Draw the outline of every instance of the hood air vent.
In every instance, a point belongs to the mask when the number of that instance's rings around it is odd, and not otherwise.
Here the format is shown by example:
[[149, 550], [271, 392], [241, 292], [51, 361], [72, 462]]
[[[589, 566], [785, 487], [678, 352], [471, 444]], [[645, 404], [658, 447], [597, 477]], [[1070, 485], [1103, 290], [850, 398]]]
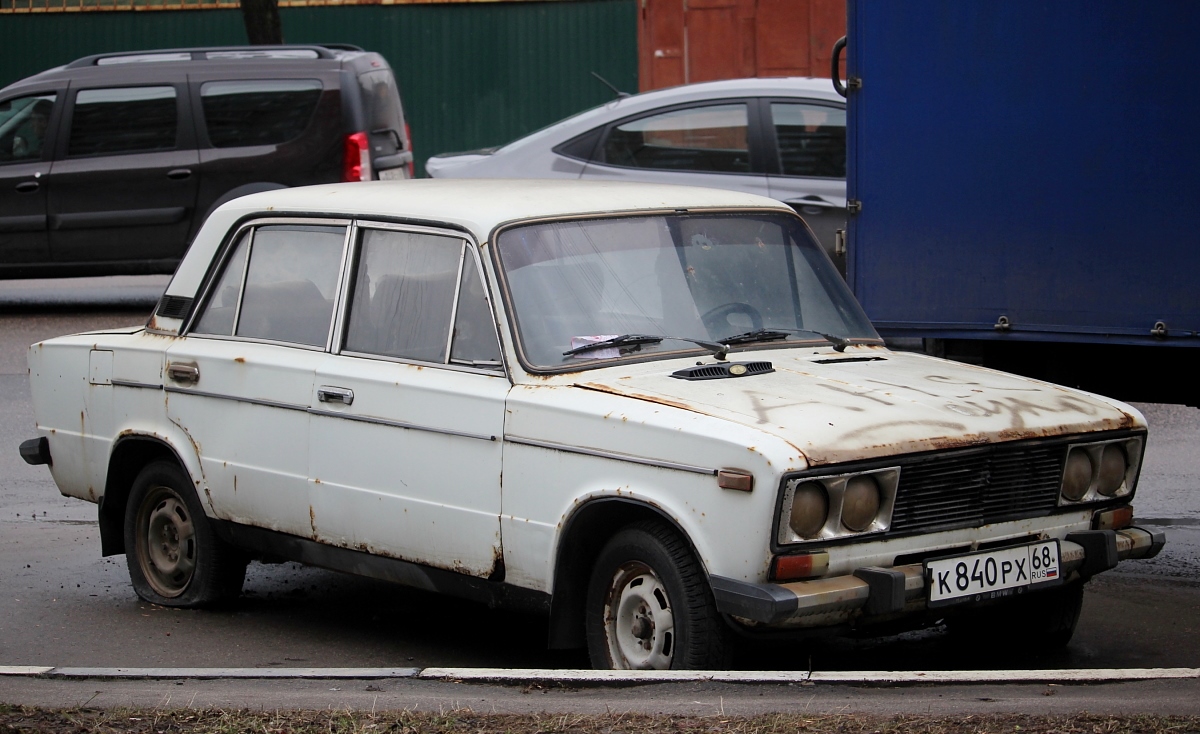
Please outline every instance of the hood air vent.
[[764, 374], [774, 372], [772, 363], [764, 361], [756, 362], [740, 362], [700, 365], [690, 367], [673, 372], [671, 376], [679, 379], [690, 380], [703, 380], [733, 378]]

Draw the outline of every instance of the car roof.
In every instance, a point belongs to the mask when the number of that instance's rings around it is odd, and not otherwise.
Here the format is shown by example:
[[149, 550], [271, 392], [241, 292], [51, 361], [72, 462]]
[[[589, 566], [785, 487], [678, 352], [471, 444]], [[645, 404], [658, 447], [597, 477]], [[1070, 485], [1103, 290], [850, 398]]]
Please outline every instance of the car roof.
[[[742, 97], [802, 97], [842, 105], [846, 102], [834, 89], [830, 79], [806, 77], [770, 77], [766, 78], [742, 78], [689, 84], [655, 90], [613, 99], [601, 105], [582, 111], [523, 136], [500, 147], [496, 152], [513, 155], [527, 148], [537, 149], [545, 145], [555, 145], [581, 133], [622, 118], [661, 108], [709, 100]], [[470, 151], [464, 153], [452, 152], [438, 154], [433, 158], [447, 158], [474, 153]]]
[[404, 181], [379, 181], [311, 186], [265, 192], [237, 199], [221, 207], [240, 218], [258, 213], [312, 213], [444, 223], [467, 230], [482, 243], [499, 224], [518, 220], [631, 211], [735, 207], [779, 208], [791, 211], [786, 205], [766, 197], [733, 191], [687, 186], [605, 181], [518, 179], [415, 179]]
[[498, 225], [521, 220], [616, 213], [690, 209], [767, 208], [793, 212], [786, 204], [761, 196], [733, 191], [686, 186], [605, 181], [517, 179], [416, 179], [403, 181], [381, 181], [301, 187], [264, 192], [232, 200], [214, 211], [188, 250], [165, 294], [193, 298], [228, 230], [246, 218], [285, 215], [400, 220], [427, 225], [441, 225], [464, 230], [483, 243]]
[[[183, 79], [186, 73], [217, 69], [256, 70], [274, 74], [291, 71], [314, 73], [318, 70], [334, 72], [347, 67], [357, 67], [364, 60], [370, 60], [372, 68], [386, 63], [379, 54], [343, 44], [310, 44], [265, 47], [243, 46], [224, 46], [156, 49], [98, 54], [82, 57], [64, 65], [44, 70], [3, 87], [0, 92], [20, 91], [25, 86], [43, 84], [60, 80], [112, 80], [124, 83], [171, 76]], [[288, 55], [309, 52], [314, 55]], [[137, 61], [139, 57], [157, 59]]]
[[626, 100], [657, 99], [676, 97], [694, 97], [699, 99], [726, 94], [737, 95], [771, 95], [777, 93], [790, 95], [798, 92], [831, 99], [839, 102], [844, 100], [835, 90], [830, 79], [810, 77], [757, 77], [732, 79], [688, 84], [653, 90], [622, 98]]

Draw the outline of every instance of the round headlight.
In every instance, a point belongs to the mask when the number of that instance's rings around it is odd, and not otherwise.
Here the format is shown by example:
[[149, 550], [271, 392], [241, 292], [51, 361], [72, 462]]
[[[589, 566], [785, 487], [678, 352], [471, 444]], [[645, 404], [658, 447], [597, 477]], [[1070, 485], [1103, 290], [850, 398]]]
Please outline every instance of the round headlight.
[[861, 475], [852, 478], [847, 482], [844, 495], [842, 513], [842, 523], [848, 529], [855, 532], [861, 532], [867, 529], [874, 521], [878, 513], [881, 502], [880, 492], [877, 483], [873, 477], [865, 475]]
[[829, 506], [828, 496], [823, 485], [818, 482], [807, 482], [796, 487], [793, 494], [790, 517], [790, 528], [801, 538], [815, 538], [827, 521]]
[[1088, 454], [1083, 449], [1077, 449], [1070, 452], [1067, 459], [1062, 488], [1062, 493], [1065, 498], [1071, 501], [1079, 501], [1085, 496], [1091, 483], [1092, 473], [1092, 462]]
[[1123, 448], [1118, 444], [1110, 444], [1105, 447], [1101, 456], [1097, 485], [1097, 491], [1102, 495], [1111, 497], [1117, 493], [1124, 481], [1128, 466], [1127, 456]]

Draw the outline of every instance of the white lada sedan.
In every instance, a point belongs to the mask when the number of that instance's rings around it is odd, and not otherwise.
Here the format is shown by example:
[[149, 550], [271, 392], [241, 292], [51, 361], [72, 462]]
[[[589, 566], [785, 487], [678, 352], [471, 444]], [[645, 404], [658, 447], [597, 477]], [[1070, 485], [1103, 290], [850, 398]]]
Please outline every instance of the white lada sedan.
[[125, 553], [133, 587], [144, 600], [166, 606], [199, 607], [237, 596], [250, 558], [284, 558], [549, 615], [552, 647], [586, 646], [597, 668], [721, 668], [740, 638], [831, 629], [865, 632], [938, 622], [984, 637], [1042, 646], [1066, 644], [1078, 619], [1084, 581], [1125, 559], [1154, 555], [1164, 538], [1133, 526], [1131, 505], [1146, 441], [1146, 422], [1133, 408], [1092, 394], [886, 348], [801, 219], [785, 204], [753, 195], [705, 189], [607, 182], [418, 180], [325, 186], [268, 192], [235, 200], [215, 211], [194, 242], [147, 325], [52, 339], [30, 347], [29, 365], [38, 434], [20, 447], [29, 463], [48, 465], [63, 494], [98, 503], [103, 554]]

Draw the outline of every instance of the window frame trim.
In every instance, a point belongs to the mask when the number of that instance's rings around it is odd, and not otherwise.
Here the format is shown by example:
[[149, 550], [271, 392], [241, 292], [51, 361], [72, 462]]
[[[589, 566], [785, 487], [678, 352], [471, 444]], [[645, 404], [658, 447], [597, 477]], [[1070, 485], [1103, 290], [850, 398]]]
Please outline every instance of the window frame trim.
[[[152, 82], [128, 83], [110, 83], [102, 85], [76, 86], [73, 82], [64, 92], [64, 104], [58, 130], [59, 134], [54, 153], [54, 160], [84, 160], [109, 157], [158, 154], [196, 149], [196, 137], [192, 117], [187, 80], [161, 80]], [[81, 92], [114, 89], [155, 88], [153, 87], [168, 87], [174, 89], [176, 105], [176, 133], [175, 144], [169, 148], [164, 148], [81, 154], [70, 155], [70, 138], [76, 110], [78, 96]]]
[[[323, 352], [331, 355], [449, 369], [455, 371], [511, 379], [494, 298], [487, 279], [479, 244], [469, 232], [426, 225], [370, 219], [301, 215], [294, 217], [281, 216], [247, 217], [229, 230], [213, 258], [190, 312], [178, 332], [180, 337], [224, 340], [264, 344]], [[461, 242], [460, 259], [448, 339], [446, 363], [431, 362], [346, 350], [344, 340], [350, 312], [352, 285], [361, 251], [356, 245], [363, 229], [376, 229], [439, 236], [455, 239]], [[236, 335], [256, 227], [274, 225], [342, 226], [346, 229], [335, 296], [335, 305], [329, 333], [324, 347]], [[450, 361], [454, 328], [457, 318], [462, 276], [468, 257], [473, 261], [475, 273], [481, 282], [500, 359], [497, 368], [477, 367]], [[237, 309], [231, 335], [195, 333], [195, 328], [205, 312], [225, 271], [233, 257], [242, 236], [248, 232], [251, 238], [239, 288]]]
[[[63, 121], [66, 117], [66, 101], [70, 92], [69, 83], [62, 82], [39, 91], [27, 90], [15, 90], [14, 94], [0, 99], [0, 104], [28, 97], [38, 97], [53, 96], [54, 100], [50, 116], [47, 123], [41, 154], [38, 158], [29, 158], [16, 160], [0, 161], [0, 166], [33, 165], [52, 162], [60, 157], [58, 149], [63, 136], [61, 130]], [[49, 168], [43, 174], [49, 173]]]
[[[734, 96], [683, 102], [633, 114], [598, 126], [603, 129], [588, 161], [582, 161], [589, 166], [600, 166], [627, 171], [647, 171], [661, 173], [743, 176], [767, 176], [768, 172], [765, 166], [770, 159], [764, 156], [763, 124], [758, 97]], [[683, 110], [726, 105], [739, 104], [745, 106], [747, 115], [747, 142], [750, 171], [723, 171], [652, 168], [620, 165], [603, 160], [606, 143], [616, 127], [636, 121]], [[593, 128], [569, 139], [567, 143], [592, 132]]]
[[771, 107], [772, 103], [793, 104], [804, 104], [828, 107], [846, 112], [846, 106], [833, 101], [816, 98], [766, 96], [757, 99], [760, 108], [761, 131], [764, 159], [768, 176], [796, 180], [839, 181], [845, 182], [848, 178], [849, 169], [847, 160], [847, 176], [840, 177], [810, 176], [802, 176], [783, 173], [783, 169], [776, 128]]
[[[509, 377], [509, 372], [492, 297], [479, 253], [479, 246], [469, 233], [430, 226], [414, 225], [369, 219], [354, 219], [353, 224], [354, 236], [348, 240], [349, 260], [343, 272], [342, 296], [339, 301], [337, 329], [329, 350], [330, 355], [379, 360], [396, 363], [445, 368], [463, 372]], [[350, 316], [353, 286], [362, 252], [359, 232], [371, 229], [427, 235], [456, 239], [461, 245], [450, 323], [447, 335], [445, 362], [433, 362], [345, 349], [345, 338]], [[450, 362], [461, 288], [462, 275], [468, 258], [473, 259], [476, 273], [482, 283], [497, 349], [500, 354], [498, 370]]]
[[[244, 342], [272, 344], [328, 352], [338, 305], [342, 295], [341, 286], [346, 266], [347, 237], [354, 220], [343, 218], [320, 218], [308, 216], [304, 217], [263, 217], [244, 220], [231, 230], [218, 249], [218, 254], [214, 257], [200, 289], [199, 295], [185, 322], [179, 330], [179, 336], [186, 337], [225, 339]], [[236, 332], [240, 319], [246, 281], [257, 227], [273, 225], [343, 226], [346, 230], [343, 240], [339, 274], [334, 296], [334, 310], [331, 316], [331, 324], [323, 347], [254, 337], [238, 336]], [[235, 253], [241, 237], [246, 231], [250, 231], [250, 239], [238, 294], [238, 301], [231, 335], [195, 333], [194, 329], [206, 311], [218, 284]]]
[[[301, 139], [312, 126], [324, 96], [330, 92], [330, 88], [321, 74], [288, 76], [281, 73], [267, 78], [257, 77], [231, 78], [211, 72], [202, 75], [189, 75], [188, 90], [195, 112], [195, 148], [203, 150], [220, 151], [259, 147], [286, 145]], [[252, 82], [257, 81], [315, 81], [319, 86], [319, 94], [316, 102], [303, 130], [297, 135], [281, 143], [257, 143], [248, 145], [226, 146], [217, 146], [212, 142], [207, 118], [204, 112], [202, 89], [206, 84], [227, 82], [231, 83]]]

